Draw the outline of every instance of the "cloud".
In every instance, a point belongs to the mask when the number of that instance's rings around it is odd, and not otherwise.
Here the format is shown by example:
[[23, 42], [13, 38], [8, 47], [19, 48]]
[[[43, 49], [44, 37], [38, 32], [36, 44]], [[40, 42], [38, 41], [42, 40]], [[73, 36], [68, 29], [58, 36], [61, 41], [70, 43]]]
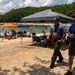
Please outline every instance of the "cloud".
[[37, 7], [44, 6], [51, 6], [61, 4], [63, 4], [68, 3], [66, 4], [71, 3], [74, 1], [75, 3], [75, 0], [60, 0], [62, 1], [58, 0], [0, 0], [0, 13], [4, 13], [10, 11], [11, 9], [15, 9], [23, 7], [31, 6], [35, 7], [33, 6]]
[[48, 0], [41, 6], [51, 6], [56, 5], [60, 4], [58, 5], [63, 4], [72, 3], [74, 1], [70, 0], [60, 0], [62, 1], [58, 0]]
[[25, 6], [33, 6], [38, 7], [42, 6], [43, 3], [47, 1], [48, 0], [26, 0], [25, 2]]
[[68, 0], [68, 3], [72, 3], [74, 1], [72, 0]]

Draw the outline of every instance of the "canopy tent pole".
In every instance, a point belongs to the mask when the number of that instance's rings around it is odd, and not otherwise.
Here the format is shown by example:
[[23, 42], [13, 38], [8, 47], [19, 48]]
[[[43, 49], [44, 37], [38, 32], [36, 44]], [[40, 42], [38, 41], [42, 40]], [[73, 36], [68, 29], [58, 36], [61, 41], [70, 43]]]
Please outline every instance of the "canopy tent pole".
[[42, 31], [45, 36], [45, 30], [44, 21], [42, 21], [43, 23], [43, 31]]

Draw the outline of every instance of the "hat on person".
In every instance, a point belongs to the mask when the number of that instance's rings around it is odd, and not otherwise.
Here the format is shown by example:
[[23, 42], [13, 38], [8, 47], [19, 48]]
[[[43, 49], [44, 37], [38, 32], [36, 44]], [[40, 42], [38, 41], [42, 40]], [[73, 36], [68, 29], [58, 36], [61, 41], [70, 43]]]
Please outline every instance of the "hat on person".
[[54, 18], [54, 21], [59, 21], [59, 18]]
[[74, 18], [75, 18], [75, 13], [71, 16]]

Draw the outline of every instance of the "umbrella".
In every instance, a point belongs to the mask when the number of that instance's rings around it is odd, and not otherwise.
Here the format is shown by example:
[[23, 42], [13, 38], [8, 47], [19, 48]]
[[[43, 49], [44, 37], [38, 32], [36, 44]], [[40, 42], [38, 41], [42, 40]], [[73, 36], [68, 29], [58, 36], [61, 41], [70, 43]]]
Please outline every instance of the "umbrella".
[[18, 24], [17, 23], [17, 27], [21, 28], [20, 27], [28, 28], [29, 26], [28, 25]]
[[11, 23], [5, 23], [5, 24], [0, 26], [0, 28], [17, 28], [17, 26]]
[[0, 28], [17, 28], [17, 26], [11, 23], [4, 23], [4, 24], [0, 26]]

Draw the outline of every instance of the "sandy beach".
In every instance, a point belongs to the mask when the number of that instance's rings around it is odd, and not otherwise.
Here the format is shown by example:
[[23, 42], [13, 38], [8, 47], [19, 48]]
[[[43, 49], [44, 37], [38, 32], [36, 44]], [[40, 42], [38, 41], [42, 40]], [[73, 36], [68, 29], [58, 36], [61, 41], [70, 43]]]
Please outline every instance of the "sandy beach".
[[[67, 64], [68, 58], [68, 52], [67, 45], [64, 44], [61, 48], [61, 52], [64, 58], [63, 62], [61, 63], [55, 63], [55, 68], [51, 69], [50, 68], [50, 63], [53, 52], [53, 48], [52, 47], [50, 48], [40, 46], [32, 43], [32, 38], [24, 37], [22, 40], [22, 45], [21, 42], [21, 38], [8, 40], [6, 39], [5, 38], [2, 42], [0, 38], [0, 75], [64, 75], [64, 74], [68, 69], [68, 62]], [[74, 62], [73, 69], [73, 71], [74, 75], [75, 75], [75, 66], [74, 68], [75, 64]], [[75, 62], [75, 60], [73, 61]]]

